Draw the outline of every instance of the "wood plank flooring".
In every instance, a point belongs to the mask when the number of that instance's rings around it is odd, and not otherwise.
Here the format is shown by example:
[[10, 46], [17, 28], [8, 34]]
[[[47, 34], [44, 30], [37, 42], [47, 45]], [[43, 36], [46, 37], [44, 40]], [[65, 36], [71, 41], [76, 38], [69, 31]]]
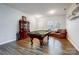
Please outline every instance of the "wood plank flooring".
[[39, 40], [35, 38], [33, 41], [34, 42], [33, 46], [31, 46], [31, 42], [30, 42], [29, 38], [22, 40], [11, 42], [7, 44], [1, 45], [0, 48], [0, 55], [79, 55], [79, 53], [70, 43], [67, 39], [60, 39], [52, 37], [51, 36], [47, 45], [47, 37], [45, 37], [44, 40], [44, 46], [42, 47], [40, 47]]

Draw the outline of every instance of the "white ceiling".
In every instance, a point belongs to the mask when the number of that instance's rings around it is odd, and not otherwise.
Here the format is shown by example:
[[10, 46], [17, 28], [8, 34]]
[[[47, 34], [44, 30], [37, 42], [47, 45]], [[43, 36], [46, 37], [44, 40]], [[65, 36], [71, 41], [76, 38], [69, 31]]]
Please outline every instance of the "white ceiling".
[[62, 15], [66, 14], [66, 10], [65, 12], [64, 8], [68, 9], [71, 4], [69, 3], [5, 3], [5, 5], [7, 5], [11, 7], [19, 10], [27, 14], [31, 14], [31, 15], [35, 14], [39, 14], [48, 15], [47, 12], [50, 10], [55, 10], [56, 11], [54, 15]]

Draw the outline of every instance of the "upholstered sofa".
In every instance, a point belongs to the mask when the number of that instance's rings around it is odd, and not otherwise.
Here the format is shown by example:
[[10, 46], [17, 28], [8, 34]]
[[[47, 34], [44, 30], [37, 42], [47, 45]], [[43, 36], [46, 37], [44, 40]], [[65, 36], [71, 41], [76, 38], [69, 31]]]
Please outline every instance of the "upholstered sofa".
[[66, 29], [57, 29], [59, 30], [50, 32], [50, 35], [57, 38], [62, 38], [62, 39], [66, 38], [66, 37], [67, 34]]

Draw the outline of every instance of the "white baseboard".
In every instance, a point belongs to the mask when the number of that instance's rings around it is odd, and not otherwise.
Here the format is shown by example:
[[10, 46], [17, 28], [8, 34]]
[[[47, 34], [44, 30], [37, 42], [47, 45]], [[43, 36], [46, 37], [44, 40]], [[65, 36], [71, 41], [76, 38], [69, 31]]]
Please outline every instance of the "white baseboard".
[[75, 43], [74, 44], [73, 39], [72, 41], [70, 37], [67, 37], [70, 43], [75, 47], [78, 52], [79, 50], [79, 49]]
[[1, 42], [0, 45], [1, 45], [11, 42], [17, 40], [15, 39], [7, 41], [4, 42]]

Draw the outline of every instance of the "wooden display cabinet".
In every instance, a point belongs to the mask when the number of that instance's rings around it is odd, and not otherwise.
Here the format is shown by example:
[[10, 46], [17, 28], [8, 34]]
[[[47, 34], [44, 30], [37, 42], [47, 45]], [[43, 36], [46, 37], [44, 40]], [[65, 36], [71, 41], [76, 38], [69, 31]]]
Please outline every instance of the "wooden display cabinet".
[[24, 17], [23, 15], [21, 20], [19, 20], [19, 40], [26, 39], [27, 37], [27, 32], [31, 31], [29, 29], [29, 22], [27, 21], [25, 15]]

